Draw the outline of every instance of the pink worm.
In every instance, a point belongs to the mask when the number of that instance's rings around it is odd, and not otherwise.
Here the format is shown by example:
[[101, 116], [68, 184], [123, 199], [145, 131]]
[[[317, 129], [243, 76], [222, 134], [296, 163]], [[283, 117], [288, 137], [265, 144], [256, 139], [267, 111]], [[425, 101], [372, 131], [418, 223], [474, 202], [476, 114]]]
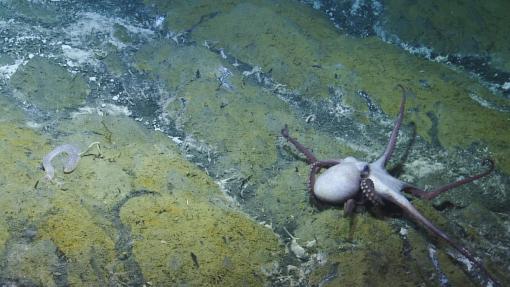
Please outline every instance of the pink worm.
[[49, 153], [43, 158], [43, 166], [46, 173], [45, 179], [52, 180], [55, 174], [55, 170], [51, 163], [52, 159], [61, 153], [67, 153], [67, 159], [64, 165], [64, 173], [70, 173], [75, 169], [78, 164], [80, 157], [80, 151], [77, 147], [70, 144], [65, 144], [58, 146]]

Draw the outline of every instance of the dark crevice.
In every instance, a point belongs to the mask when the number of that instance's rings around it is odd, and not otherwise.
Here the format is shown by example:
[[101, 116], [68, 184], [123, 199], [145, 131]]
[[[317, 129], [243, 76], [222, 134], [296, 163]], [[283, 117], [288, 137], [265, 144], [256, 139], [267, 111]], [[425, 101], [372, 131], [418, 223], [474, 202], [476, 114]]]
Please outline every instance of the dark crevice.
[[55, 244], [56, 248], [56, 252], [55, 250], [57, 256], [58, 262], [56, 266], [54, 266], [54, 269], [52, 273], [54, 282], [55, 282], [56, 286], [61, 287], [69, 286], [68, 279], [68, 270], [67, 265], [68, 259], [62, 251]]
[[142, 286], [145, 282], [142, 271], [132, 251], [133, 241], [130, 228], [123, 223], [120, 217], [120, 212], [122, 208], [130, 199], [143, 196], [158, 196], [159, 194], [153, 191], [145, 190], [136, 190], [127, 195], [112, 208], [112, 216], [113, 214], [112, 222], [114, 227], [118, 230], [119, 234], [118, 240], [116, 241], [115, 248], [117, 253], [117, 257], [124, 265], [128, 278], [128, 282], [124, 282], [130, 286]]
[[427, 132], [430, 137], [431, 141], [432, 144], [437, 147], [441, 147], [440, 140], [439, 142], [438, 132], [439, 120], [435, 113], [429, 111], [426, 114], [427, 116], [430, 120], [432, 125], [431, 126], [430, 130]]

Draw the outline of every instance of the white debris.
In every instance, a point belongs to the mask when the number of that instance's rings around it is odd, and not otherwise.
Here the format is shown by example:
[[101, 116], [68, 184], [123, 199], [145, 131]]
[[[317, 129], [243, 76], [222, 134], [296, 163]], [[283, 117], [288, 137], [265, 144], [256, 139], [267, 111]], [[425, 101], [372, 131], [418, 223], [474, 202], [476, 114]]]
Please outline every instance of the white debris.
[[165, 21], [165, 17], [164, 16], [160, 16], [156, 18], [154, 25], [155, 28], [160, 28], [164, 22]]
[[438, 162], [431, 162], [425, 159], [417, 159], [407, 164], [407, 165], [406, 169], [410, 170], [414, 174], [417, 176], [422, 177], [426, 176], [432, 173], [438, 172], [442, 170], [444, 170], [444, 165]]
[[316, 117], [315, 114], [311, 114], [309, 115], [305, 118], [305, 122], [308, 123], [315, 121]]
[[307, 242], [306, 242], [305, 246], [308, 248], [314, 247], [316, 244], [317, 243], [315, 239]]
[[313, 255], [312, 255], [320, 266], [322, 266], [326, 264], [328, 260], [327, 259], [327, 253], [325, 252], [319, 252]]
[[38, 129], [42, 127], [43, 126], [39, 123], [38, 123], [31, 121], [27, 121], [26, 124], [27, 127], [34, 129]]
[[103, 110], [106, 114], [111, 115], [117, 116], [122, 115], [129, 116], [131, 115], [131, 111], [125, 106], [121, 106], [112, 104], [106, 104], [106, 106]]
[[226, 54], [225, 54], [223, 49], [220, 49], [220, 54], [223, 59], [227, 59], [227, 58]]
[[67, 64], [71, 67], [77, 66], [86, 63], [93, 64], [97, 64], [97, 62], [94, 57], [93, 53], [90, 51], [83, 50], [69, 46], [70, 45], [65, 45], [65, 44], [61, 46], [64, 56], [70, 60], [72, 61], [67, 61]]
[[291, 239], [290, 249], [294, 254], [297, 258], [302, 259], [307, 259], [308, 257], [306, 250], [297, 243], [297, 239], [300, 239], [295, 237], [284, 227], [283, 229], [284, 229]]
[[180, 137], [172, 136], [168, 136], [172, 141], [178, 145], [179, 145], [183, 143], [183, 141]]
[[254, 66], [251, 71], [245, 71], [241, 74], [246, 77], [253, 75], [254, 73], [257, 78], [257, 81], [260, 83], [262, 81], [261, 76], [262, 69], [258, 66]]
[[[468, 272], [472, 272], [475, 268], [475, 266], [473, 262], [468, 258], [461, 254], [461, 253], [450, 250], [449, 252], [448, 250], [448, 254], [464, 265]], [[480, 259], [475, 257], [475, 258], [473, 259], [478, 260]]]
[[93, 34], [98, 33], [106, 34], [109, 36], [106, 40], [110, 43], [119, 48], [122, 48], [126, 45], [114, 37], [115, 25], [121, 25], [126, 28], [126, 30], [132, 33], [148, 37], [154, 34], [154, 31], [137, 26], [132, 24], [126, 20], [119, 18], [103, 16], [97, 13], [90, 12], [78, 13], [79, 20], [71, 25], [64, 28], [64, 32], [71, 38], [71, 44], [77, 46], [82, 43], [82, 39]]
[[93, 114], [97, 114], [101, 116], [106, 115], [112, 115], [116, 116], [123, 115], [127, 116], [131, 115], [131, 112], [127, 107], [110, 104], [109, 103], [107, 104], [101, 104], [100, 107], [88, 107], [90, 106], [81, 107], [75, 112], [71, 113], [71, 117], [74, 118], [82, 115]]
[[10, 65], [0, 66], [0, 78], [9, 79], [17, 70], [20, 65], [24, 64], [24, 61], [21, 59], [17, 60], [16, 60], [14, 64]]
[[436, 254], [436, 249], [434, 245], [430, 244], [429, 243], [428, 249], [429, 257], [431, 261], [438, 276], [438, 278], [440, 282], [440, 286], [450, 286], [449, 281], [445, 274], [441, 270], [438, 258]]
[[231, 90], [233, 89], [233, 85], [230, 83], [230, 79], [233, 75], [233, 73], [225, 67], [224, 66], [220, 66], [217, 70], [218, 75], [217, 78], [220, 83], [220, 87], [226, 88], [227, 90]]
[[298, 244], [295, 238], [292, 238], [291, 244], [290, 247], [291, 250], [297, 258], [301, 259], [305, 259], [309, 256], [308, 255], [305, 249]]

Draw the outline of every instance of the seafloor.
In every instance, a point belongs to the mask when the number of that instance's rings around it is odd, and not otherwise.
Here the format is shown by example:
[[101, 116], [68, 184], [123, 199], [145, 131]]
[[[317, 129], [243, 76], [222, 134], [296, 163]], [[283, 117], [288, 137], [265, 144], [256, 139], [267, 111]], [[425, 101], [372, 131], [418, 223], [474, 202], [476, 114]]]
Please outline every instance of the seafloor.
[[[485, 170], [482, 160], [488, 157], [496, 161], [496, 170], [491, 176], [456, 189], [430, 201], [409, 197], [423, 214], [477, 256], [501, 285], [510, 284], [510, 76], [508, 1], [453, 1], [291, 1], [277, 0], [157, 1], [44, 1], [0, 0], [0, 286], [490, 286], [486, 277], [448, 245], [405, 217], [396, 207], [360, 208], [353, 217], [344, 217], [341, 206], [319, 206], [310, 200], [307, 190], [308, 167], [305, 161], [279, 134], [284, 125], [321, 159], [355, 156], [371, 162], [384, 150], [402, 94], [399, 85], [409, 90], [404, 122], [390, 170], [401, 179], [429, 189]], [[100, 142], [84, 154], [73, 173], [62, 173], [65, 156], [55, 159], [56, 179], [48, 181], [41, 166], [42, 158], [57, 146], [68, 142], [84, 150], [93, 142]]]

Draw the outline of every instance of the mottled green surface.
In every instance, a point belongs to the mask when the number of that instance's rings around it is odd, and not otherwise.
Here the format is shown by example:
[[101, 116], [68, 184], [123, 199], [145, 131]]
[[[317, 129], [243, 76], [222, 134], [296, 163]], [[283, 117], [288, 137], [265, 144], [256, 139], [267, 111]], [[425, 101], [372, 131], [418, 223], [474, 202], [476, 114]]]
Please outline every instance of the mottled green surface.
[[25, 282], [32, 282], [40, 286], [57, 286], [53, 277], [59, 264], [55, 245], [50, 240], [40, 240], [32, 244], [22, 243], [13, 243], [9, 245], [9, 250], [5, 257], [6, 257], [6, 268], [3, 272], [14, 278], [24, 278]]
[[[451, 248], [389, 206], [361, 211], [350, 218], [343, 216], [342, 208], [311, 205], [307, 191], [308, 166], [300, 155], [279, 136], [280, 130], [287, 123], [290, 133], [322, 159], [353, 155], [370, 161], [383, 151], [401, 95], [398, 83], [410, 88], [404, 128], [394, 161], [404, 160], [398, 178], [422, 185], [437, 185], [483, 169], [473, 160], [484, 155], [483, 146], [488, 145], [502, 171], [508, 171], [506, 124], [505, 114], [479, 106], [467, 93], [498, 103], [497, 99], [467, 75], [410, 55], [375, 38], [356, 39], [341, 34], [319, 13], [294, 1], [150, 1], [166, 19], [157, 36], [138, 44], [128, 28], [113, 18], [111, 34], [85, 35], [81, 48], [94, 50], [99, 65], [82, 64], [76, 76], [54, 63], [66, 61], [59, 48], [53, 60], [39, 55], [20, 67], [7, 86], [2, 86], [0, 129], [0, 235], [0, 283], [13, 279], [26, 285], [65, 286], [177, 285], [202, 286], [400, 286], [435, 285], [437, 276], [428, 256], [429, 243], [436, 246], [441, 267], [454, 286], [472, 286], [474, 282], [461, 264], [447, 254]], [[490, 272], [508, 284], [507, 227], [508, 200], [505, 173], [499, 173], [488, 182], [482, 181], [430, 202], [413, 200], [420, 212], [481, 258]], [[62, 171], [64, 156], [55, 159], [56, 181], [46, 182], [40, 166], [42, 157], [58, 144], [73, 143], [83, 149], [98, 140], [101, 152], [94, 147], [82, 158], [76, 170], [66, 175]], [[208, 47], [220, 49], [245, 63], [258, 67], [286, 87], [283, 95], [243, 73]], [[86, 86], [72, 82], [88, 76], [98, 78], [90, 83], [92, 92], [80, 114], [53, 114], [53, 109], [81, 107], [88, 94]], [[36, 125], [29, 114], [15, 106], [24, 100], [49, 113]], [[109, 110], [113, 104], [130, 108], [138, 122]], [[357, 91], [364, 91], [383, 111], [373, 112]], [[296, 244], [304, 248], [306, 255], [297, 259]], [[418, 136], [413, 136], [408, 122], [414, 121]], [[193, 29], [181, 39], [174, 33]], [[147, 127], [166, 130], [167, 134], [150, 131]], [[123, 45], [106, 44], [96, 47], [100, 43], [121, 41]], [[448, 208], [445, 199], [457, 208]], [[410, 143], [410, 156], [404, 156]], [[158, 109], [147, 111], [153, 103]], [[419, 80], [427, 81], [428, 89]]]
[[[345, 103], [361, 112], [368, 111], [356, 96], [355, 91], [364, 91], [390, 115], [396, 114], [401, 93], [397, 86], [401, 84], [409, 88], [406, 122], [413, 121], [419, 136], [434, 144], [453, 149], [480, 142], [487, 144], [500, 169], [509, 172], [510, 164], [506, 156], [509, 139], [504, 133], [509, 120], [506, 114], [483, 107], [470, 98], [470, 94], [506, 106], [503, 102], [467, 75], [408, 54], [375, 38], [357, 39], [339, 34], [327, 21], [313, 11], [286, 1], [244, 1], [238, 4], [229, 1], [210, 3], [191, 3], [177, 0], [170, 5], [152, 0], [163, 11], [168, 11], [167, 26], [171, 31], [182, 31], [193, 27], [190, 37], [197, 42], [224, 49], [235, 57], [254, 66], [259, 66], [276, 80], [313, 101], [322, 101], [330, 96], [328, 86], [342, 90]], [[235, 166], [242, 173], [246, 171], [256, 188], [254, 199], [247, 200], [248, 208], [277, 225], [295, 226], [302, 245], [316, 236], [330, 242], [322, 246], [331, 257], [323, 270], [329, 270], [335, 261], [338, 235], [318, 236], [319, 232], [329, 232], [345, 223], [344, 219], [330, 219], [326, 225], [314, 222], [313, 226], [321, 231], [311, 232], [305, 228], [306, 218], [316, 219], [315, 211], [307, 204], [306, 187], [306, 166], [290, 167], [279, 172], [273, 178], [269, 168], [275, 165], [272, 149], [276, 144], [271, 137], [266, 137], [266, 130], [276, 137], [279, 124], [287, 123], [298, 130], [290, 131], [323, 158], [327, 155], [353, 154], [337, 144], [329, 142], [312, 130], [303, 129], [303, 122], [290, 112], [262, 92], [252, 93], [250, 81], [240, 82], [235, 69], [230, 79], [233, 89], [218, 87], [219, 72], [212, 74], [210, 66], [219, 66], [221, 61], [201, 62], [191, 57], [186, 64], [173, 56], [182, 54], [169, 47], [159, 46], [150, 63], [137, 61], [139, 68], [155, 74], [158, 79], [165, 79], [169, 73], [163, 67], [176, 67], [180, 70], [187, 70], [187, 81], [182, 81], [183, 72], [165, 81], [172, 90], [176, 86], [179, 98], [168, 104], [169, 116], [180, 125], [185, 132], [208, 144], [218, 153], [213, 167]], [[419, 263], [406, 268], [409, 258], [403, 258], [401, 240], [385, 221], [362, 221], [351, 233], [364, 239], [368, 246], [343, 258], [339, 266], [352, 271], [334, 281], [361, 286], [367, 284], [408, 284], [412, 286], [429, 279], [432, 267], [427, 256], [426, 240], [411, 237], [409, 243]], [[439, 256], [444, 270], [452, 282], [459, 284], [470, 284], [470, 279], [441, 251]], [[450, 234], [456, 233], [430, 205], [425, 214]], [[198, 79], [193, 79], [194, 65], [207, 71]], [[270, 180], [262, 185], [258, 183], [261, 175], [270, 176]], [[373, 229], [385, 230], [386, 235], [372, 234]], [[259, 144], [264, 147], [263, 157], [258, 156]], [[324, 277], [314, 275], [317, 284]], [[423, 81], [429, 83], [428, 87], [422, 86]], [[314, 138], [313, 143], [306, 138], [310, 136]], [[380, 266], [374, 262], [385, 260]], [[482, 241], [481, 236], [472, 241]]]
[[1, 219], [0, 222], [0, 256], [4, 256], [5, 249], [5, 245], [9, 237], [8, 228], [6, 223], [4, 219]]
[[[262, 285], [264, 281], [259, 264], [278, 254], [277, 241], [270, 229], [263, 229], [260, 225], [247, 221], [244, 216], [234, 212], [229, 212], [217, 207], [195, 195], [192, 191], [181, 193], [177, 196], [145, 197], [132, 200], [122, 208], [120, 216], [123, 222], [130, 227], [133, 236], [147, 239], [135, 243], [133, 251], [147, 280], [158, 286], [185, 284], [205, 286], [233, 286], [238, 284], [252, 286]], [[192, 259], [195, 255], [196, 262]]]
[[127, 28], [124, 26], [120, 24], [115, 24], [114, 27], [114, 32], [113, 36], [117, 39], [123, 43], [127, 44], [131, 42], [132, 40], [131, 36]]
[[8, 55], [6, 55], [2, 54], [1, 56], [0, 54], [0, 66], [7, 65], [12, 65], [14, 63], [14, 59]]
[[125, 73], [126, 73], [126, 66], [123, 62], [118, 52], [114, 47], [110, 46], [107, 54], [103, 60], [102, 58], [102, 61], [106, 66], [109, 72], [110, 73], [118, 77]]
[[47, 59], [37, 56], [28, 61], [29, 62], [18, 69], [11, 79], [10, 83], [17, 93], [17, 95], [21, 100], [25, 100], [38, 108], [46, 110], [56, 110], [75, 107], [83, 103], [90, 91], [86, 83], [80, 75], [73, 75], [64, 68]]
[[[118, 241], [120, 232], [124, 232], [120, 222], [130, 230], [133, 242], [133, 261], [139, 265], [145, 280], [157, 285], [165, 285], [173, 283], [209, 282], [208, 285], [246, 281], [250, 285], [263, 283], [266, 279], [260, 273], [261, 265], [276, 259], [280, 248], [273, 233], [232, 208], [214, 183], [203, 172], [184, 160], [174, 146], [166, 137], [146, 131], [128, 118], [82, 116], [60, 126], [68, 132], [73, 131], [72, 135], [59, 140], [78, 143], [83, 148], [91, 141], [100, 141], [102, 149], [101, 157], [96, 157], [97, 151], [91, 150], [92, 155], [83, 157], [74, 173], [64, 174], [58, 168], [55, 182], [49, 183], [42, 178], [44, 173], [38, 168], [42, 157], [52, 146], [45, 138], [24, 127], [2, 123], [1, 132], [3, 154], [0, 163], [4, 165], [1, 190], [0, 241], [8, 250], [0, 249], [6, 257], [1, 277], [23, 277], [32, 282], [39, 282], [45, 286], [55, 286], [54, 272], [63, 272], [68, 283], [74, 286], [117, 284], [128, 282], [129, 269], [116, 259], [124, 252]], [[5, 246], [7, 238], [26, 232], [26, 227], [35, 232], [33, 239], [23, 245], [33, 251], [21, 252], [16, 239]], [[182, 264], [173, 270], [167, 257], [170, 253]], [[189, 253], [194, 252], [200, 261], [200, 270], [195, 269]], [[58, 271], [56, 256], [67, 259], [66, 267]], [[134, 190], [146, 190], [154, 195], [135, 195]], [[55, 166], [61, 166], [60, 160], [54, 159]], [[244, 276], [248, 269], [253, 277]], [[94, 131], [94, 137], [88, 131]]]
[[54, 25], [58, 23], [62, 15], [59, 14], [58, 7], [53, 5], [49, 5], [45, 2], [35, 1], [11, 0], [7, 0], [5, 4], [15, 13], [26, 19], [30, 21], [34, 21], [38, 24], [47, 25]]
[[115, 245], [114, 238], [110, 237], [107, 231], [102, 229], [101, 225], [94, 219], [94, 215], [80, 204], [80, 197], [73, 194], [73, 190], [78, 190], [78, 188], [70, 188], [72, 189], [57, 193], [51, 201], [51, 211], [42, 220], [41, 226], [38, 226], [40, 233], [37, 240], [51, 240], [59, 249], [70, 262], [67, 267], [69, 284], [81, 286], [89, 284], [98, 285], [104, 284], [109, 277], [107, 265], [115, 261]]
[[[213, 53], [202, 47], [186, 47], [178, 48], [172, 43], [167, 41], [144, 47], [136, 56], [139, 69], [150, 73], [153, 77], [164, 81], [169, 90], [178, 89], [179, 97], [171, 100], [166, 108], [170, 117], [189, 134], [214, 146], [213, 155], [218, 155], [214, 168], [220, 173], [236, 167], [241, 176], [251, 178], [258, 183], [266, 180], [264, 175], [271, 166], [276, 164], [277, 154], [277, 139], [280, 129], [286, 124], [296, 129], [301, 125], [284, 102], [258, 87], [252, 83], [244, 81], [241, 74], [235, 71], [228, 80], [233, 89], [221, 87], [218, 78], [221, 74], [220, 69], [224, 63]], [[200, 78], [196, 77], [196, 70], [200, 71]], [[333, 144], [330, 139], [320, 138]]]
[[[323, 18], [314, 11], [286, 1], [269, 2], [260, 0], [235, 4], [227, 0], [223, 6], [216, 2], [190, 4], [186, 1], [173, 1], [167, 24], [170, 30], [184, 30], [199, 20], [200, 16], [220, 12], [194, 29], [190, 35], [200, 43], [206, 41], [217, 47], [225, 48], [236, 57], [251, 64], [260, 66], [264, 72], [272, 70], [271, 75], [279, 82], [309, 97], [322, 98], [327, 96], [328, 86], [339, 87], [348, 95], [358, 91], [365, 91], [378, 102], [387, 114], [396, 114], [400, 93], [396, 86], [400, 84], [410, 88], [416, 96], [409, 100], [408, 109], [415, 112], [406, 119], [415, 121], [418, 134], [430, 141], [435, 141], [448, 148], [467, 147], [472, 143], [481, 141], [489, 146], [501, 169], [510, 174], [510, 161], [507, 155], [510, 141], [506, 131], [509, 121], [507, 113], [485, 108], [470, 98], [470, 94], [505, 107], [507, 103], [493, 95], [488, 90], [465, 74], [453, 71], [445, 66], [416, 57], [374, 38], [357, 39], [340, 34]], [[424, 88], [419, 81], [426, 80], [431, 88]], [[435, 124], [429, 114], [438, 119]]]
[[0, 112], [3, 116], [0, 118], [0, 122], [9, 121], [18, 121], [25, 118], [22, 110], [17, 107], [7, 95], [1, 94], [0, 95]]
[[510, 23], [507, 12], [510, 8], [510, 3], [504, 0], [482, 1], [465, 0], [444, 2], [440, 0], [426, 1], [394, 0], [385, 2], [384, 13], [385, 17], [384, 26], [390, 33], [396, 34], [406, 42], [428, 46], [442, 54], [456, 53], [469, 55], [474, 54], [492, 57], [491, 65], [508, 72], [510, 71], [510, 47], [507, 36], [510, 32]]

